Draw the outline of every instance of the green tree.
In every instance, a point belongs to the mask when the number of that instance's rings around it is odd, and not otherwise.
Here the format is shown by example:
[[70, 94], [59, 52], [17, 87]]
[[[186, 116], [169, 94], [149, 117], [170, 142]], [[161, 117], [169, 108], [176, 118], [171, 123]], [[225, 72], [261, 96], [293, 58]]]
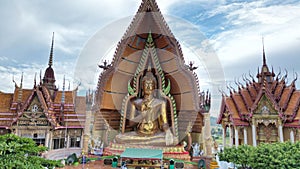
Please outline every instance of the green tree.
[[43, 146], [37, 146], [35, 142], [32, 139], [28, 138], [19, 137], [13, 134], [8, 134], [4, 135], [0, 135], [0, 166], [4, 168], [5, 169], [26, 169], [30, 168], [39, 169], [44, 169], [46, 166], [51, 168], [54, 167], [62, 167], [62, 165], [59, 161], [49, 160], [43, 158], [38, 156], [40, 153], [47, 150], [47, 148]]
[[254, 155], [254, 148], [251, 146], [246, 145], [242, 145], [237, 148], [234, 147], [230, 148], [225, 147], [224, 151], [218, 154], [219, 156], [220, 161], [224, 161], [231, 162], [239, 166], [241, 166], [241, 168], [247, 168], [249, 167], [251, 163], [251, 159]]
[[231, 148], [225, 148], [224, 151], [218, 154], [221, 161], [225, 161], [234, 163], [241, 168], [247, 168], [251, 167], [253, 169], [259, 169], [263, 168], [274, 169], [289, 169], [300, 168], [300, 163], [297, 162], [300, 157], [300, 141], [293, 144], [289, 142], [283, 143], [274, 143], [270, 144], [262, 143], [259, 146], [255, 147], [244, 145], [238, 146], [238, 148], [233, 147]]

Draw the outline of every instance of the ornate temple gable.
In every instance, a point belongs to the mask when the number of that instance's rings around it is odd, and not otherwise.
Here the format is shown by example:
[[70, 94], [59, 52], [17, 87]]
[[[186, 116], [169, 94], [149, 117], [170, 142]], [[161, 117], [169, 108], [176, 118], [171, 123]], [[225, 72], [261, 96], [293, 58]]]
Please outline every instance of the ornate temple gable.
[[[257, 96], [255, 101], [254, 102], [252, 108], [251, 106], [251, 111], [254, 112], [256, 111], [258, 106], [259, 106], [260, 103], [268, 103], [266, 102], [264, 102], [265, 97], [268, 101], [269, 104], [270, 103], [278, 113], [281, 113], [282, 111], [279, 106], [277, 101], [275, 100], [274, 96], [268, 87], [267, 84], [263, 84], [262, 85], [262, 86]], [[266, 83], [266, 81], [264, 82]]]
[[46, 126], [50, 125], [54, 126], [58, 125], [55, 119], [51, 113], [49, 113], [48, 106], [46, 103], [42, 93], [39, 89], [38, 87], [33, 89], [32, 89], [30, 94], [27, 98], [23, 103], [22, 107], [18, 110], [18, 114], [16, 118], [13, 120], [11, 125], [19, 125], [20, 123], [23, 125], [36, 126], [34, 125]]
[[278, 115], [279, 113], [279, 112], [274, 105], [274, 104], [277, 105], [274, 103], [275, 102], [271, 100], [268, 95], [264, 94], [260, 97], [260, 99], [257, 105], [257, 106], [253, 111], [254, 116], [263, 116]]

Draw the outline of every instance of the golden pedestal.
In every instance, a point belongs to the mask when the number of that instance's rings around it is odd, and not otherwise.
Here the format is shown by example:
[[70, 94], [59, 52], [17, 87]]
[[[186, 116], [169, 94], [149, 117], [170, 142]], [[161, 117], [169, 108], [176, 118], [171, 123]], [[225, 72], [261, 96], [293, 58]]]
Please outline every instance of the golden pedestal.
[[149, 146], [141, 145], [143, 146], [135, 145], [127, 145], [115, 143], [111, 143], [109, 146], [104, 149], [104, 151], [103, 155], [106, 156], [116, 155], [120, 155], [124, 152], [126, 148], [137, 148], [154, 149], [158, 149], [163, 150], [163, 154], [164, 158], [171, 159], [178, 159], [184, 161], [190, 161], [191, 156], [190, 158], [189, 152], [185, 151], [183, 146], [167, 146], [163, 147], [155, 146]]
[[210, 164], [210, 169], [218, 169], [219, 167], [217, 162], [215, 161], [211, 161]]

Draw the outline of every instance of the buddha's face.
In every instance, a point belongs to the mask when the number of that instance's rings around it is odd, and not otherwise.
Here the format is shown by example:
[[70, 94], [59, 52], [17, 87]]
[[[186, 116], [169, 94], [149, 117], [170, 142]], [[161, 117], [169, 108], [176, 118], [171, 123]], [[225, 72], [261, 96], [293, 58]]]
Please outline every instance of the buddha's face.
[[144, 94], [146, 95], [150, 95], [155, 88], [154, 86], [154, 82], [151, 80], [145, 80], [143, 86]]

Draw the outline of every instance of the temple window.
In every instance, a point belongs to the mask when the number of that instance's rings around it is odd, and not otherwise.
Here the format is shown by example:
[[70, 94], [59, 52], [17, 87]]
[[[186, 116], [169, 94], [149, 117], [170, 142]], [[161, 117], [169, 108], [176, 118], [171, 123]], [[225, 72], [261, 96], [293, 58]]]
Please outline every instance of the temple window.
[[80, 139], [81, 141], [80, 137], [72, 137], [74, 138], [70, 138], [70, 147], [80, 147]]
[[53, 149], [59, 149], [64, 148], [64, 143], [65, 139], [63, 138], [55, 138], [57, 139], [53, 139]]

